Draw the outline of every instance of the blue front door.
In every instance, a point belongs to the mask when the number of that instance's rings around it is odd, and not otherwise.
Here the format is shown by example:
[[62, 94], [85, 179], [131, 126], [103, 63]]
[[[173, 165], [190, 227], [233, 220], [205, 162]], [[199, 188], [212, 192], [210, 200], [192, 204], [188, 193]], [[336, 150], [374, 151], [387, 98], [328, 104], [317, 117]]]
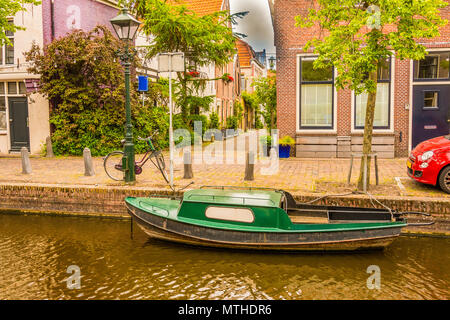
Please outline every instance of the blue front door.
[[421, 142], [432, 138], [449, 134], [450, 124], [450, 84], [437, 85], [432, 84], [428, 85], [413, 85], [413, 108], [412, 131], [412, 146], [413, 148]]

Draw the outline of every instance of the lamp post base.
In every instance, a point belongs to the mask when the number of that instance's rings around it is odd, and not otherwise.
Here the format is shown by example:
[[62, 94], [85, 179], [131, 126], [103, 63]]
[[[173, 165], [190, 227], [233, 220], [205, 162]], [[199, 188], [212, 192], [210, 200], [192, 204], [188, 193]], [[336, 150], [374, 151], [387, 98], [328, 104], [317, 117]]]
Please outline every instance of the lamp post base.
[[136, 179], [135, 178], [135, 160], [134, 145], [135, 144], [131, 143], [130, 144], [126, 143], [124, 147], [124, 152], [126, 160], [125, 173], [125, 182], [128, 183], [134, 183]]

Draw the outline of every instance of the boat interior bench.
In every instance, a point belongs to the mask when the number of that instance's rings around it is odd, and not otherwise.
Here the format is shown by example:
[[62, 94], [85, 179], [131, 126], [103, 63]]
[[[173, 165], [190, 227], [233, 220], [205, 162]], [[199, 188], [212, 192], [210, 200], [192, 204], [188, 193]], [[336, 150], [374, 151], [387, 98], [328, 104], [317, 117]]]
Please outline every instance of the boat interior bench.
[[285, 210], [293, 224], [313, 224], [336, 223], [356, 223], [379, 222], [384, 222], [391, 221], [393, 217], [392, 213], [388, 210], [384, 209], [370, 208], [360, 208], [336, 206], [318, 205], [298, 203], [296, 202], [290, 193], [284, 191], [284, 198], [281, 203], [281, 208]]

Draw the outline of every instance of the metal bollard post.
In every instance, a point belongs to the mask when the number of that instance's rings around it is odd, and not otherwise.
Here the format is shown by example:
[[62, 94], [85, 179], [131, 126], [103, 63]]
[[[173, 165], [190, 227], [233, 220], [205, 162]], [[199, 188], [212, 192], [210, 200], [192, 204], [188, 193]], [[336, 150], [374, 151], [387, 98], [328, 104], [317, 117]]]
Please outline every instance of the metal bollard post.
[[364, 159], [363, 164], [364, 165], [363, 172], [363, 191], [366, 192], [367, 192], [367, 159], [367, 154], [364, 154], [363, 159]]
[[51, 137], [49, 135], [46, 139], [46, 157], [54, 157], [54, 155], [52, 147]]
[[350, 166], [348, 175], [347, 180], [347, 184], [350, 185], [352, 170], [353, 165], [353, 161], [354, 157], [352, 153], [351, 155]]
[[83, 152], [84, 163], [85, 167], [85, 171], [84, 175], [87, 176], [93, 176], [95, 175], [93, 166], [91, 154], [90, 149], [86, 147]]
[[189, 151], [185, 151], [183, 155], [184, 170], [184, 174], [183, 179], [191, 179], [193, 178], [192, 161], [191, 152]]
[[253, 181], [254, 179], [254, 157], [254, 153], [253, 151], [249, 151], [246, 158], [245, 175], [244, 180], [247, 181]]
[[32, 171], [29, 156], [28, 150], [26, 147], [22, 147], [21, 150], [22, 169], [22, 173], [25, 174], [31, 174]]
[[374, 157], [375, 168], [376, 180], [376, 185], [379, 185], [379, 178], [378, 167], [377, 154], [375, 154]]

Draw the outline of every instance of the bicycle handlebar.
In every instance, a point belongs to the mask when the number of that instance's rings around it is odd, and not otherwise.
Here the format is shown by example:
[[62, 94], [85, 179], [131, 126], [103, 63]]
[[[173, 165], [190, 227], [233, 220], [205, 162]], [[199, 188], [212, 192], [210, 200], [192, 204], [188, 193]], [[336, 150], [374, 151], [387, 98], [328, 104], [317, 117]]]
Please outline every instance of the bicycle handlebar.
[[154, 133], [146, 138], [143, 138], [139, 136], [138, 135], [138, 140], [143, 141], [147, 141], [151, 140], [154, 136], [158, 134], [160, 132], [157, 130], [154, 132], [152, 132]]

